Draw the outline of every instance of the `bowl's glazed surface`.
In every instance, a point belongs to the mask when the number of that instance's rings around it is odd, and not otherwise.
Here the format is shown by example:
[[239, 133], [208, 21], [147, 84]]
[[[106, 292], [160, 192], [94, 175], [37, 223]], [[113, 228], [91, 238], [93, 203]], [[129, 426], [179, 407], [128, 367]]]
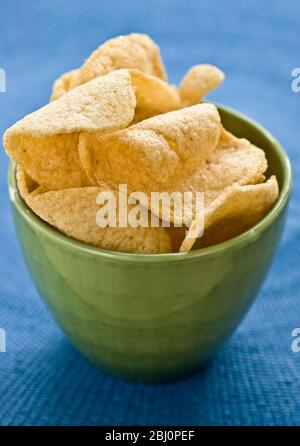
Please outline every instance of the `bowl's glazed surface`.
[[9, 175], [9, 187], [15, 224], [27, 264], [38, 290], [66, 335], [85, 356], [108, 371], [126, 378], [145, 381], [159, 381], [173, 379], [190, 372], [207, 360], [224, 342], [236, 327], [254, 299], [269, 267], [283, 230], [287, 203], [291, 187], [291, 174], [288, 160], [281, 147], [271, 135], [251, 120], [229, 109], [219, 106], [223, 125], [238, 136], [243, 136], [266, 151], [269, 164], [267, 175], [276, 174], [280, 188], [280, 196], [274, 207], [262, 221], [245, 233], [231, 240], [214, 246], [184, 254], [164, 254], [154, 255], [126, 254], [102, 250], [71, 239], [52, 228], [41, 220], [28, 208], [19, 195], [15, 178], [15, 166], [11, 165]]

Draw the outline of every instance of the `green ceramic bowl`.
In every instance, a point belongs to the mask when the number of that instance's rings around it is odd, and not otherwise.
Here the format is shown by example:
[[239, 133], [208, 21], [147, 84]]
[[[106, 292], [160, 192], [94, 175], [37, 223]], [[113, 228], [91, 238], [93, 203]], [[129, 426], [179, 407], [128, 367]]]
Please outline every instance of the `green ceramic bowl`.
[[264, 129], [246, 117], [232, 110], [219, 106], [224, 126], [237, 135], [246, 137], [265, 150], [269, 161], [268, 174], [276, 174], [280, 187], [280, 197], [268, 215], [254, 227], [237, 237], [217, 245], [189, 253], [152, 255], [119, 253], [99, 249], [74, 240], [58, 232], [34, 215], [19, 196], [15, 179], [15, 166], [11, 166], [9, 174], [9, 188], [15, 224], [27, 264], [37, 288], [60, 326], [71, 341], [85, 356], [111, 373], [130, 379], [152, 382], [174, 379], [194, 370], [210, 358], [226, 340], [239, 323], [255, 297], [269, 267], [283, 230], [285, 219], [285, 213], [291, 188], [291, 172], [288, 158], [276, 140]]

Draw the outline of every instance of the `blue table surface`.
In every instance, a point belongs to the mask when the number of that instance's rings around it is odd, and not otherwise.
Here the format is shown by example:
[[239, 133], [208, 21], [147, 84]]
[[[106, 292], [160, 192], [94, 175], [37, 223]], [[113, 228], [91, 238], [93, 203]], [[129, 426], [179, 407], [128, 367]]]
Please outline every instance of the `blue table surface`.
[[300, 145], [299, 141], [300, 95], [291, 91], [292, 69], [300, 66], [300, 4], [296, 1], [214, 1], [174, 0], [88, 1], [34, 0], [30, 2], [12, 0], [0, 2], [0, 67], [5, 69], [7, 76], [7, 93], [0, 93], [0, 133], [22, 116], [38, 108], [47, 102], [53, 80], [65, 71], [78, 66], [101, 42], [113, 36], [133, 32], [147, 32], [159, 43], [172, 82], [178, 82], [190, 66], [197, 63], [212, 63], [224, 70], [227, 78], [222, 88], [212, 93], [210, 98], [238, 109], [260, 122], [278, 138], [290, 156], [294, 173], [294, 187], [285, 234], [269, 275], [255, 303], [232, 337], [220, 351], [210, 365], [189, 378], [169, 384], [150, 385], [122, 382], [95, 368], [74, 349], [55, 324], [40, 299], [26, 269], [15, 234], [9, 207], [6, 178], [8, 159], [2, 149], [1, 154], [0, 210], [1, 218], [0, 273], [0, 325], [7, 333], [7, 353], [0, 353], [0, 425], [7, 425], [233, 425], [300, 425], [300, 353], [293, 353], [291, 331], [300, 325], [299, 224], [300, 218], [299, 207]]

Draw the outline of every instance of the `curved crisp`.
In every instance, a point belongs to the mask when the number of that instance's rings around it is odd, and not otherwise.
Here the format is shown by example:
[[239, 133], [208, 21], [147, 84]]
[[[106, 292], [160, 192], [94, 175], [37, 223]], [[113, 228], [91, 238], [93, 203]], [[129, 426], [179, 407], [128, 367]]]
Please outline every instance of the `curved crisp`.
[[[135, 89], [136, 101], [136, 107], [133, 121], [135, 123], [153, 116], [181, 108], [181, 103], [178, 90], [161, 79], [155, 76], [147, 74], [137, 69], [129, 69], [132, 84]], [[73, 72], [67, 73], [59, 79], [56, 83], [55, 91], [50, 100], [54, 100], [56, 99], [67, 91], [74, 75], [78, 75], [79, 70], [73, 70]]]
[[205, 209], [204, 216], [204, 236], [198, 239], [195, 230], [197, 223], [197, 215], [190, 228], [189, 231], [180, 248], [179, 252], [186, 252], [191, 250], [194, 245], [198, 248], [218, 243], [231, 238], [240, 234], [253, 226], [264, 217], [271, 208], [277, 199], [279, 194], [278, 184], [275, 176], [273, 176], [266, 182], [261, 184], [241, 186], [236, 184], [215, 200]]
[[27, 116], [7, 130], [3, 139], [4, 146], [8, 154], [29, 173], [32, 178], [42, 185], [54, 189], [89, 185], [88, 181], [80, 165], [77, 148], [78, 144], [79, 132], [84, 130], [88, 132], [105, 132], [127, 127], [133, 118], [136, 104], [135, 92], [131, 82], [131, 76], [127, 70], [119, 70], [102, 77], [97, 78], [73, 90], [37, 111]]
[[149, 194], [162, 190], [176, 190], [176, 183], [184, 173], [189, 171], [191, 165], [204, 163], [207, 158], [214, 150], [218, 143], [220, 132], [220, 118], [216, 107], [210, 104], [203, 104], [160, 115], [143, 121], [126, 129], [105, 135], [81, 133], [79, 144], [79, 154], [87, 175], [91, 181], [101, 185], [103, 181], [116, 190], [120, 184], [126, 183], [129, 191], [139, 191]]
[[133, 86], [135, 87], [136, 101], [137, 103], [133, 122], [138, 122], [159, 114], [166, 113], [180, 108], [181, 106], [180, 98], [177, 90], [166, 82], [155, 76], [146, 74], [139, 70], [131, 69], [130, 72]]
[[194, 105], [200, 102], [203, 97], [208, 93], [214, 89], [218, 88], [223, 82], [225, 77], [223, 72], [218, 68], [212, 65], [204, 64], [194, 66], [189, 70], [183, 79], [180, 84], [179, 91], [180, 99], [181, 97], [182, 106], [189, 106]]
[[[64, 189], [57, 191], [46, 191], [42, 187], [37, 185], [23, 169], [18, 167], [17, 174], [18, 187], [21, 195], [29, 207], [41, 218], [48, 223], [67, 235], [80, 241], [94, 245], [101, 248], [123, 252], [142, 253], [157, 253], [172, 252], [170, 237], [164, 228], [158, 227], [101, 227], [97, 225], [96, 217], [100, 207], [96, 202], [99, 193], [109, 191], [104, 187], [89, 187]], [[117, 195], [115, 193], [116, 205], [117, 205], [116, 212], [118, 216], [120, 205]], [[129, 206], [129, 211], [134, 207]]]
[[[204, 192], [204, 206], [206, 210], [214, 200], [226, 194], [234, 185], [245, 185], [258, 184], [265, 181], [265, 176], [264, 174], [267, 169], [267, 160], [263, 150], [255, 146], [245, 139], [241, 139], [236, 137], [222, 128], [220, 139], [216, 149], [203, 165], [196, 166], [193, 172], [190, 176], [181, 179], [177, 184], [178, 190], [182, 192], [193, 192], [195, 197], [196, 192]], [[168, 230], [171, 236], [173, 247], [177, 252], [185, 237], [186, 227], [175, 227], [172, 225]], [[186, 206], [185, 211], [186, 219], [191, 223], [195, 216], [195, 202], [191, 209]], [[179, 217], [174, 210], [172, 221], [180, 221]], [[151, 209], [155, 214], [159, 215], [158, 211]], [[202, 240], [198, 239], [197, 244]]]
[[79, 69], [74, 69], [61, 75], [54, 83], [52, 88], [52, 92], [51, 96], [50, 101], [56, 100], [57, 99], [70, 90], [76, 86], [74, 85], [77, 74], [78, 76]]
[[163, 80], [167, 80], [167, 76], [165, 70], [160, 54], [159, 48], [150, 37], [144, 34], [135, 33], [110, 39], [101, 45], [90, 55], [81, 68], [64, 74], [54, 83], [52, 93], [52, 99], [56, 99], [67, 91], [96, 77], [104, 75], [111, 71], [124, 68], [133, 69], [137, 69], [147, 74], [155, 76]]

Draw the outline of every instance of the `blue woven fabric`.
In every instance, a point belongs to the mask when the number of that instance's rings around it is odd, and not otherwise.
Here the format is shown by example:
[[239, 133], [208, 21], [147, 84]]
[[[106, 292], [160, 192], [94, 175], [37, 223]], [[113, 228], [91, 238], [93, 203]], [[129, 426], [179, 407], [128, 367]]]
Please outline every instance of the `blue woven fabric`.
[[263, 124], [282, 142], [292, 161], [295, 180], [286, 233], [270, 273], [254, 305], [233, 336], [219, 352], [211, 364], [191, 377], [174, 383], [155, 385], [128, 383], [114, 378], [95, 368], [74, 349], [59, 330], [39, 298], [25, 267], [15, 235], [9, 207], [6, 181], [7, 157], [1, 152], [0, 212], [1, 216], [0, 274], [0, 326], [7, 332], [7, 353], [0, 353], [0, 425], [142, 425], [156, 424], [239, 425], [300, 425], [300, 355], [291, 351], [291, 331], [300, 325], [299, 224], [300, 218], [299, 207], [300, 145], [299, 141], [300, 95], [291, 91], [291, 70], [299, 65], [300, 2], [287, 0], [259, 1], [129, 0], [88, 1], [35, 0], [31, 2], [6, 0], [0, 2], [0, 66], [7, 72], [7, 93], [0, 93], [0, 135], [13, 122], [47, 102], [52, 81], [63, 72], [79, 65], [100, 42], [112, 36], [137, 31], [148, 33], [160, 44], [171, 82], [178, 82], [191, 65], [203, 62], [214, 63], [225, 71], [227, 78], [222, 88], [210, 95], [212, 99], [231, 106], [247, 114]]

